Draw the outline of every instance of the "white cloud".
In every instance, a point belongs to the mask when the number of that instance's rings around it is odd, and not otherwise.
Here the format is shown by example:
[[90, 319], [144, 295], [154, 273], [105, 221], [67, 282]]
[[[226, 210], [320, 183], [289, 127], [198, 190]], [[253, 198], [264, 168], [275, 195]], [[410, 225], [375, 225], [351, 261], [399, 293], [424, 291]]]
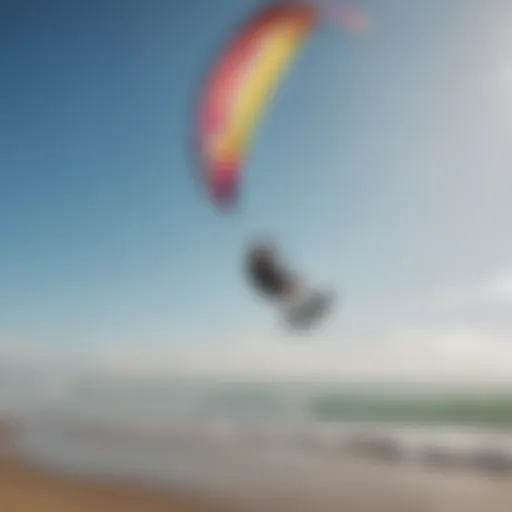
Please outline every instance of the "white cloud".
[[512, 271], [510, 272], [499, 276], [490, 282], [487, 291], [490, 297], [491, 297], [507, 301], [512, 303]]
[[44, 343], [34, 344], [21, 339], [0, 339], [0, 363], [58, 365], [62, 368], [82, 367], [108, 372], [200, 376], [222, 376], [239, 378], [356, 379], [375, 379], [448, 381], [467, 380], [497, 382], [512, 381], [512, 328], [473, 328], [460, 324], [448, 326], [433, 321], [425, 322], [414, 320], [414, 310], [429, 308], [439, 313], [454, 312], [464, 308], [492, 304], [512, 303], [512, 272], [504, 271], [481, 281], [457, 287], [446, 288], [422, 301], [410, 301], [409, 308], [403, 307], [400, 315], [388, 315], [394, 322], [374, 316], [366, 309], [366, 317], [348, 310], [340, 332], [328, 338], [326, 331], [322, 340], [318, 335], [299, 337], [253, 333], [249, 336], [245, 333], [233, 334], [232, 339], [222, 343], [206, 340], [200, 343], [181, 340], [179, 344], [162, 341], [155, 343], [126, 343], [121, 340], [91, 344], [87, 353], [79, 355], [70, 347], [60, 347], [52, 352]]
[[501, 303], [510, 304], [512, 309], [512, 271], [504, 271], [481, 281], [459, 286], [447, 287], [435, 293], [431, 299], [427, 301], [435, 310], [449, 312], [464, 309], [470, 307]]
[[105, 368], [126, 371], [168, 371], [191, 375], [225, 376], [255, 378], [260, 377], [330, 379], [376, 379], [444, 381], [471, 380], [507, 381], [512, 379], [512, 333], [506, 331], [459, 328], [438, 328], [414, 326], [393, 329], [382, 333], [379, 339], [368, 340], [360, 339], [342, 340], [338, 343], [323, 341], [300, 344], [275, 340], [247, 340], [239, 343], [213, 344], [203, 349], [196, 349], [169, 351], [166, 355], [156, 351], [153, 355], [136, 353], [113, 354], [109, 359], [99, 357]]
[[506, 106], [508, 103], [503, 103], [503, 99], [508, 99], [507, 96], [509, 95], [512, 88], [512, 64], [507, 56], [506, 58], [496, 59], [492, 65], [489, 73], [485, 74], [485, 80], [483, 81], [485, 88], [485, 92], [490, 93], [494, 99], [498, 100], [501, 104]]
[[[169, 375], [247, 378], [348, 379], [379, 379], [444, 382], [471, 381], [505, 382], [512, 380], [512, 332], [493, 330], [412, 326], [402, 326], [381, 333], [379, 339], [359, 339], [341, 340], [337, 343], [330, 341], [320, 341], [297, 343], [284, 340], [255, 339], [181, 348], [128, 349], [122, 343], [114, 344], [91, 353], [82, 366], [108, 372], [149, 374], [162, 373]], [[3, 355], [21, 360], [26, 354], [34, 354], [29, 350], [19, 350], [16, 354], [4, 350]], [[51, 359], [47, 354], [41, 362], [47, 365]], [[33, 363], [35, 358], [31, 355], [28, 360]]]

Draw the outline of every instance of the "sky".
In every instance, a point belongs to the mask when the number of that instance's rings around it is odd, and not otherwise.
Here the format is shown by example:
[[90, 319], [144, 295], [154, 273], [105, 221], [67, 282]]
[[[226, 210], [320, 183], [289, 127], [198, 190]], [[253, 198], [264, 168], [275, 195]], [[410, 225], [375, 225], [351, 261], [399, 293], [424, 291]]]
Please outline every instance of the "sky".
[[[512, 203], [509, 198], [512, 162], [512, 7], [509, 2], [464, 0], [417, 2], [398, 0], [360, 2], [372, 23], [372, 31], [361, 38], [344, 32], [333, 20], [322, 23], [289, 72], [264, 117], [245, 167], [239, 208], [233, 213], [220, 213], [209, 203], [189, 148], [195, 113], [205, 74], [242, 21], [264, 3], [260, 0], [173, 1], [141, 0], [3, 1], [0, 15], [0, 358], [57, 357], [112, 368], [252, 374], [332, 376], [390, 374], [470, 374], [479, 378], [512, 374]], [[319, 285], [335, 288], [342, 298], [335, 313], [321, 329], [298, 338], [282, 330], [274, 310], [253, 298], [240, 271], [247, 242], [261, 234], [273, 238], [293, 265]]]

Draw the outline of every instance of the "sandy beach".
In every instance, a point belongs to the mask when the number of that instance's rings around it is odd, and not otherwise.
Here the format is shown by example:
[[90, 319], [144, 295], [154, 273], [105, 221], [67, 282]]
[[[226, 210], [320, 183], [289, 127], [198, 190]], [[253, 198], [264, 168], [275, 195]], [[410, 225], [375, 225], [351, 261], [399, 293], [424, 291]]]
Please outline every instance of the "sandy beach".
[[[439, 512], [509, 512], [512, 508], [512, 486], [510, 477], [489, 477], [462, 471], [444, 472], [397, 464], [380, 463], [336, 454], [315, 453], [298, 455], [294, 460], [274, 458], [262, 459], [250, 468], [246, 467], [248, 459], [244, 459], [235, 471], [241, 479], [237, 480], [234, 473], [228, 478], [230, 485], [222, 484], [221, 478], [212, 489], [223, 489], [225, 499], [221, 502], [200, 485], [191, 485], [184, 491], [171, 482], [165, 487], [150, 487], [119, 481], [66, 474], [37, 467], [9, 449], [15, 446], [16, 430], [3, 421], [0, 431], [2, 454], [0, 458], [0, 510], [8, 512], [117, 512], [151, 512], [234, 511], [269, 512]], [[225, 447], [219, 446], [215, 456], [218, 468], [230, 465], [229, 453]]]
[[16, 431], [7, 421], [0, 421], [0, 510], [10, 512], [114, 512], [118, 511], [129, 512], [216, 512], [233, 510], [225, 504], [213, 503], [208, 500], [168, 490], [163, 491], [136, 486], [129, 483], [98, 481], [88, 478], [60, 474], [36, 466], [18, 456], [13, 449], [15, 443]]
[[169, 492], [159, 492], [126, 484], [121, 484], [93, 482], [75, 477], [73, 478], [42, 471], [16, 460], [3, 458], [0, 462], [0, 510], [8, 512], [108, 512], [122, 511], [127, 512], [164, 512], [210, 512], [230, 510], [225, 506], [211, 504], [183, 496], [176, 496]]

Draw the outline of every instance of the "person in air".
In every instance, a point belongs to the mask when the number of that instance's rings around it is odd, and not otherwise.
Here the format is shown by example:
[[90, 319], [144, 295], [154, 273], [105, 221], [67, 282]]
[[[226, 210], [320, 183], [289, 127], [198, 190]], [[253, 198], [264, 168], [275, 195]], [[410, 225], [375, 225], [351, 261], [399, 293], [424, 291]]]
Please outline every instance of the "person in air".
[[249, 248], [247, 259], [247, 272], [250, 280], [255, 287], [262, 293], [268, 297], [278, 300], [283, 300], [290, 299], [298, 293], [299, 285], [298, 278], [282, 265], [279, 259], [275, 249], [271, 244], [265, 243], [258, 243]]
[[274, 300], [282, 311], [286, 324], [294, 329], [308, 329], [324, 316], [332, 306], [335, 295], [330, 291], [321, 291], [317, 289], [310, 289], [307, 283], [282, 263], [273, 245], [269, 243], [261, 242], [251, 245], [246, 256], [246, 272], [253, 287], [269, 300]]

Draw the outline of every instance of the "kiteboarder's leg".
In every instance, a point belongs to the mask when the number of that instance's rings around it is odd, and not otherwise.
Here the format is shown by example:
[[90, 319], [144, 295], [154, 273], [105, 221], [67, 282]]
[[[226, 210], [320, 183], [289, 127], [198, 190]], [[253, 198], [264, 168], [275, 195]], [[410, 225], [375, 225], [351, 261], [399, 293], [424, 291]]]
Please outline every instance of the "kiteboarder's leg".
[[298, 301], [304, 295], [305, 291], [305, 287], [304, 283], [301, 279], [294, 275], [287, 275], [283, 282], [281, 297], [287, 304], [292, 304]]
[[289, 278], [287, 282], [286, 289], [286, 295], [291, 299], [292, 299], [300, 295], [301, 287], [302, 289], [301, 282], [296, 278]]

